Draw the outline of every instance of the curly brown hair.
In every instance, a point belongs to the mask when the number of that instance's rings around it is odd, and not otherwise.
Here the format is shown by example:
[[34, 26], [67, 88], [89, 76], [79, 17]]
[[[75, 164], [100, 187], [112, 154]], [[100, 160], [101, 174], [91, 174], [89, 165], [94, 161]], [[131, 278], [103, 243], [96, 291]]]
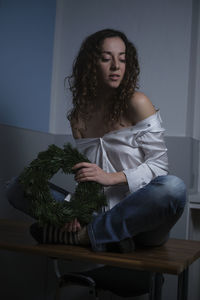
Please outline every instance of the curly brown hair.
[[123, 32], [111, 29], [104, 29], [89, 36], [84, 40], [78, 54], [73, 63], [72, 75], [67, 77], [69, 83], [69, 87], [72, 93], [73, 99], [73, 109], [69, 112], [68, 117], [69, 120], [78, 120], [79, 117], [86, 120], [90, 115], [91, 110], [94, 106], [94, 100], [97, 95], [97, 89], [98, 85], [97, 76], [97, 66], [101, 53], [101, 46], [105, 38], [117, 37], [121, 38], [125, 44], [126, 50], [126, 68], [124, 77], [118, 88], [116, 89], [114, 97], [110, 101], [107, 110], [106, 120], [118, 121], [123, 112], [127, 110], [129, 101], [138, 86], [138, 79], [140, 70], [139, 67], [137, 51], [134, 45], [127, 38]]

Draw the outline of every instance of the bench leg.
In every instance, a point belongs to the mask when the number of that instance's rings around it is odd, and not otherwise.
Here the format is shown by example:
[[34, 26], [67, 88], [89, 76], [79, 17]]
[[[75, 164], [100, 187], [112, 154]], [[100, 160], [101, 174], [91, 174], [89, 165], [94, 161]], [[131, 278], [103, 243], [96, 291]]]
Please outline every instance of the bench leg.
[[177, 300], [187, 300], [188, 298], [188, 279], [189, 271], [187, 267], [183, 272], [178, 275], [178, 287], [177, 296]]
[[163, 275], [160, 273], [154, 273], [153, 276], [152, 282], [152, 286], [149, 296], [149, 300], [161, 300], [162, 298], [162, 291], [163, 279]]

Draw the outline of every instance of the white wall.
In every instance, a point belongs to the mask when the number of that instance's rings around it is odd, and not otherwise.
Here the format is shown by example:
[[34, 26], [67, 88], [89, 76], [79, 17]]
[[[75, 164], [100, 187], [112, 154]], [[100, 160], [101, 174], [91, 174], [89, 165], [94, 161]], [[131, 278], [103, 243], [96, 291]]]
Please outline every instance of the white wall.
[[125, 32], [130, 40], [133, 41], [138, 49], [141, 68], [140, 90], [146, 93], [150, 98], [155, 106], [160, 108], [165, 127], [167, 130], [167, 135], [176, 136], [185, 136], [187, 127], [187, 110], [190, 58], [191, 33], [192, 17], [192, 0], [128, 0], [124, 1], [118, 0], [101, 1], [97, 0], [57, 0], [57, 11], [55, 37], [53, 70], [52, 83], [52, 91], [50, 125], [50, 132], [55, 133], [63, 134], [71, 132], [68, 124], [66, 129], [66, 112], [71, 106], [70, 94], [64, 92], [64, 77], [70, 74], [72, 62], [79, 48], [82, 41], [87, 35], [104, 28], [108, 27], [121, 30]]

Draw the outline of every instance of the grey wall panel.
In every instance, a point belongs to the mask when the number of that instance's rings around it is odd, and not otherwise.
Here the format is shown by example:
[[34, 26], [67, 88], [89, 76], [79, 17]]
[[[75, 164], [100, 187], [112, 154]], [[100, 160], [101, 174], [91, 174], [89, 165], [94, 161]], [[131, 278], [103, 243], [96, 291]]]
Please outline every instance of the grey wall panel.
[[166, 136], [166, 143], [168, 150], [169, 163], [169, 167], [170, 173], [181, 177], [184, 181], [188, 189], [192, 190], [196, 190], [198, 183], [197, 184], [198, 176], [198, 168], [199, 146], [199, 141], [189, 137], [182, 137]]

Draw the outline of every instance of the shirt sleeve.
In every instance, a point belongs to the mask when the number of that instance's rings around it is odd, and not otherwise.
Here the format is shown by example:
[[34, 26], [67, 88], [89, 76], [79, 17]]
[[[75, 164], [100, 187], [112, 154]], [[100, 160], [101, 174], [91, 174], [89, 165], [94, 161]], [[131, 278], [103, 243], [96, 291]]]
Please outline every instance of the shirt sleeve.
[[164, 139], [164, 131], [158, 131], [151, 131], [145, 132], [140, 134], [136, 139], [138, 146], [144, 155], [144, 162], [137, 167], [133, 169], [122, 170], [126, 176], [130, 193], [134, 192], [140, 188], [141, 188], [150, 182], [155, 177], [168, 174], [168, 161], [167, 150]]

